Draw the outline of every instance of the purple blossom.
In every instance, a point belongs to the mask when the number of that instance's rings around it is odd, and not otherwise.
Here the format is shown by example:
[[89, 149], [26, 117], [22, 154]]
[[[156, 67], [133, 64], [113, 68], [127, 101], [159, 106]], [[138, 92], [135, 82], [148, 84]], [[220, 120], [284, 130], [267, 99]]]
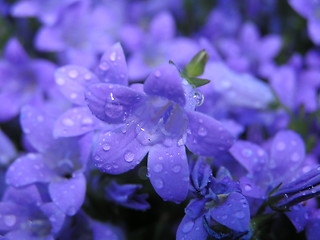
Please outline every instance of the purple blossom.
[[207, 156], [213, 156], [228, 149], [231, 145], [234, 138], [226, 131], [221, 123], [203, 114], [193, 111], [196, 103], [191, 86], [183, 83], [178, 71], [173, 65], [165, 65], [156, 69], [146, 80], [144, 86], [144, 93], [124, 86], [113, 84], [95, 84], [90, 86], [86, 96], [89, 108], [96, 117], [108, 123], [115, 124], [121, 124], [114, 130], [101, 133], [94, 151], [94, 158], [96, 166], [105, 173], [118, 174], [128, 171], [138, 165], [145, 155], [149, 152], [148, 161], [149, 177], [157, 193], [164, 199], [179, 202], [187, 196], [189, 181], [188, 176], [189, 172], [187, 159], [184, 145], [186, 144], [190, 150], [196, 154]]
[[53, 74], [55, 67], [51, 62], [40, 59], [30, 59], [24, 49], [16, 39], [10, 39], [4, 49], [4, 57], [0, 61], [0, 103], [1, 101], [0, 110], [0, 122], [7, 121], [15, 117], [19, 114], [21, 106], [28, 103], [37, 104], [42, 102], [45, 94], [50, 97], [53, 85]]

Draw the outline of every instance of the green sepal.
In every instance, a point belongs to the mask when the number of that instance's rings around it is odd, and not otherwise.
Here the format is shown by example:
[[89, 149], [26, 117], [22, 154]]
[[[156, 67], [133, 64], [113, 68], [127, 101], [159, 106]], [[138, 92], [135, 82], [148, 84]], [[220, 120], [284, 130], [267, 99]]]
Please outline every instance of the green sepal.
[[208, 84], [210, 81], [211, 80], [199, 78], [194, 77], [190, 77], [183, 74], [181, 74], [181, 78], [182, 77], [187, 80], [187, 82], [195, 88]]
[[207, 62], [209, 57], [208, 53], [204, 50], [202, 50], [196, 54], [183, 70], [182, 74], [189, 77], [197, 77], [203, 74], [205, 66]]

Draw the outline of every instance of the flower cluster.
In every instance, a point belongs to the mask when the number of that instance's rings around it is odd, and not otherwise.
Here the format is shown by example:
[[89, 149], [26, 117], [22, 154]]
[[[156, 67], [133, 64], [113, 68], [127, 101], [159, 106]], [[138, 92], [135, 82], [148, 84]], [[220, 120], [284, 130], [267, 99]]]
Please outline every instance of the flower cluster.
[[87, 239], [135, 240], [148, 239], [204, 240], [295, 239], [317, 240], [320, 233], [320, 209], [317, 198], [320, 194], [320, 4], [319, 0], [256, 1], [252, 0], [178, 1], [160, 0], [45, 0], [0, 0], [0, 116], [0, 239], [52, 240]]

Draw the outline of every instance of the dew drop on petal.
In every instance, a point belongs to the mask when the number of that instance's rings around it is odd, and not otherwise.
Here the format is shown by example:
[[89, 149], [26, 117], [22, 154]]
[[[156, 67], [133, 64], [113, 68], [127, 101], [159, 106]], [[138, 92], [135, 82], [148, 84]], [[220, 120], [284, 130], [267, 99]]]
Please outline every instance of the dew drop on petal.
[[57, 78], [56, 81], [57, 85], [60, 85], [61, 86], [65, 84], [65, 80], [64, 79], [60, 77], [61, 78]]
[[82, 124], [85, 125], [92, 125], [93, 123], [93, 119], [89, 117], [86, 117], [82, 119]]
[[154, 74], [158, 79], [161, 75], [161, 72], [158, 70], [157, 71], [156, 70]]
[[109, 65], [106, 61], [102, 61], [99, 65], [99, 68], [104, 71], [108, 71], [109, 67]]
[[202, 105], [204, 101], [204, 97], [203, 94], [197, 91], [195, 91], [193, 98], [195, 99], [196, 103], [197, 106], [201, 106]]
[[106, 151], [110, 150], [111, 146], [108, 144], [104, 144], [102, 147], [104, 151]]
[[106, 103], [105, 108], [105, 112], [108, 117], [113, 118], [119, 118], [123, 113], [123, 106], [111, 103]]
[[86, 73], [84, 76], [85, 81], [86, 80], [90, 80], [92, 77], [90, 73]]
[[206, 136], [207, 135], [207, 131], [204, 127], [200, 127], [198, 130], [198, 135], [201, 136]]
[[175, 165], [172, 169], [173, 172], [175, 173], [179, 173], [181, 170], [181, 166], [179, 165]]
[[71, 99], [76, 99], [77, 98], [77, 94], [75, 93], [71, 93], [70, 96]]
[[300, 160], [300, 155], [299, 154], [295, 152], [295, 153], [292, 154], [291, 159], [293, 162], [296, 162]]
[[132, 162], [133, 161], [135, 156], [134, 153], [133, 153], [129, 151], [126, 153], [125, 152], [124, 158], [126, 162]]
[[286, 145], [284, 144], [286, 143], [280, 142], [276, 145], [277, 150], [281, 151], [285, 149]]
[[235, 213], [235, 217], [241, 219], [245, 217], [245, 213], [243, 211], [239, 211]]
[[190, 222], [185, 223], [182, 228], [182, 232], [185, 233], [187, 233], [191, 231], [194, 225], [194, 222], [192, 221], [188, 221]]
[[74, 125], [74, 121], [73, 120], [69, 118], [66, 118], [62, 120], [63, 124], [66, 126], [73, 126]]
[[112, 52], [110, 55], [110, 60], [114, 62], [116, 59], [116, 52]]
[[74, 70], [70, 70], [68, 73], [68, 76], [71, 78], [76, 78], [79, 74], [77, 70], [73, 69]]
[[3, 218], [4, 223], [9, 227], [13, 227], [11, 226], [15, 225], [16, 221], [16, 216], [11, 214], [9, 215], [5, 215]]
[[251, 191], [252, 189], [251, 185], [247, 184], [244, 186], [245, 191]]
[[159, 189], [163, 188], [164, 184], [162, 180], [160, 179], [156, 179], [155, 182], [155, 187]]
[[245, 157], [250, 157], [252, 155], [252, 151], [249, 149], [243, 149], [242, 151], [242, 155]]
[[161, 172], [163, 168], [162, 164], [156, 164], [153, 169], [153, 171], [157, 173]]

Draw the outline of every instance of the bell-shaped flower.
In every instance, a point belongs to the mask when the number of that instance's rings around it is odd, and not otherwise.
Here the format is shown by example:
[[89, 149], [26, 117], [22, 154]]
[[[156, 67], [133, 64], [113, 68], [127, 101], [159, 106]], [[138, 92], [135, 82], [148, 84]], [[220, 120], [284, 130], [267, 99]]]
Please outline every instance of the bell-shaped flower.
[[137, 90], [122, 85], [101, 83], [90, 85], [86, 94], [88, 105], [93, 114], [101, 120], [111, 124], [119, 124], [118, 128], [112, 131], [106, 131], [100, 134], [94, 152], [94, 162], [101, 171], [113, 174], [120, 174], [128, 171], [138, 165], [148, 152], [148, 174], [152, 184], [157, 192], [163, 199], [178, 202], [184, 200], [187, 194], [189, 185], [189, 171], [185, 145], [195, 154], [206, 156], [213, 156], [227, 150], [233, 142], [233, 137], [218, 121], [194, 110], [198, 100], [194, 96], [194, 91], [188, 83], [184, 82], [175, 66], [168, 64], [158, 68], [146, 79], [143, 90]]

